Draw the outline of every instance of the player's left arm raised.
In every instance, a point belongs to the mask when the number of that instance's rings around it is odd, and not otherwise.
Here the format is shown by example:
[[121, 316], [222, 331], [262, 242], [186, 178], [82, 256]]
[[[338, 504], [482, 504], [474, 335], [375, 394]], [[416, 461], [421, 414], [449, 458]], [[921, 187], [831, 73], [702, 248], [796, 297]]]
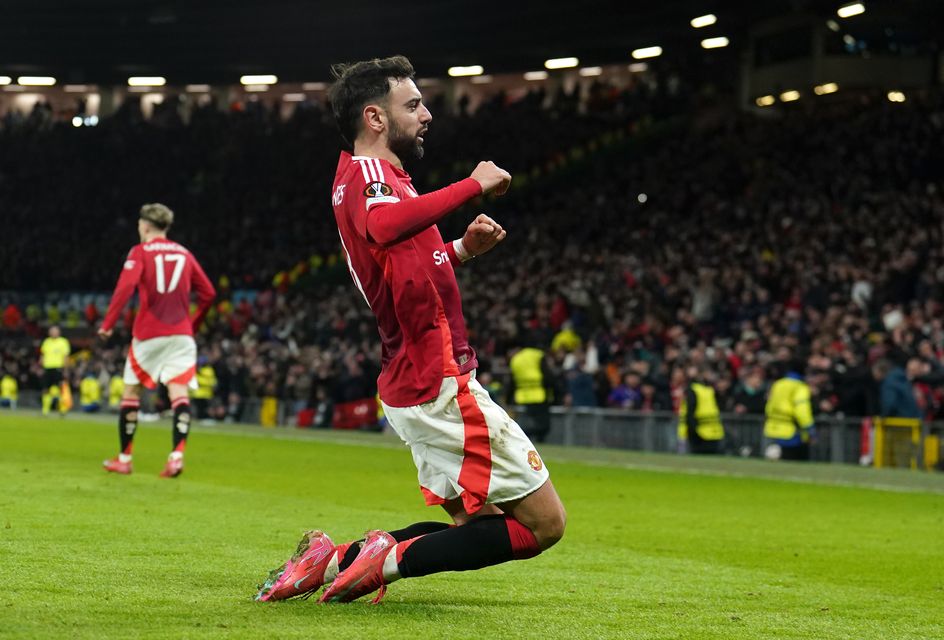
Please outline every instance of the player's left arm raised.
[[450, 260], [457, 260], [462, 263], [489, 251], [505, 238], [508, 233], [495, 220], [484, 214], [479, 214], [469, 226], [462, 238], [446, 245], [446, 251], [450, 256]]

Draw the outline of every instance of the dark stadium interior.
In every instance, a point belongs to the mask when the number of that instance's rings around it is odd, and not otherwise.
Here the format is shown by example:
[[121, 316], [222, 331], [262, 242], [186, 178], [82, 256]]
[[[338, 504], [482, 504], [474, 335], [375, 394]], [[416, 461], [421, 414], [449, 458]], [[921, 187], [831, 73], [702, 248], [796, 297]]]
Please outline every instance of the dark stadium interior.
[[[208, 2], [91, 0], [80, 2], [20, 0], [5, 3], [0, 28], [0, 56], [6, 70], [26, 74], [41, 69], [73, 83], [121, 81], [129, 74], [161, 73], [180, 82], [232, 82], [239, 74], [277, 70], [288, 81], [329, 81], [328, 68], [335, 62], [400, 52], [411, 58], [420, 75], [438, 75], [451, 65], [482, 64], [495, 71], [523, 71], [552, 56], [577, 55], [588, 64], [603, 64], [624, 58], [628, 48], [659, 42], [680, 43], [691, 40], [687, 18], [714, 11], [729, 36], [743, 35], [754, 22], [785, 13], [807, 13], [829, 17], [837, 4], [828, 0], [795, 0], [780, 2], [678, 0], [658, 3], [645, 1], [519, 2], [480, 5], [459, 0], [427, 0], [397, 3], [368, 0], [351, 4], [302, 1], [213, 0]], [[869, 10], [919, 40], [933, 36], [944, 15], [941, 3], [916, 0], [880, 0], [869, 3]], [[674, 54], [673, 64], [690, 67], [700, 64], [697, 47]], [[736, 63], [734, 50], [712, 53]]]
[[[796, 357], [803, 360], [818, 416], [870, 416], [880, 411], [881, 390], [869, 367], [885, 357], [905, 370], [924, 418], [944, 417], [944, 123], [938, 35], [930, 28], [944, 17], [940, 3], [875, 2], [848, 55], [865, 59], [861, 49], [932, 59], [933, 76], [896, 103], [886, 87], [866, 85], [758, 109], [737, 71], [748, 51], [739, 45], [708, 53], [693, 43], [687, 19], [713, 8], [702, 3], [513, 3], [489, 13], [459, 2], [362, 3], [325, 9], [301, 2], [124, 3], [91, 1], [47, 13], [49, 3], [15, 3], [0, 26], [0, 73], [50, 73], [70, 83], [121, 84], [129, 74], [160, 73], [173, 85], [196, 81], [232, 85], [242, 73], [277, 72], [281, 82], [326, 81], [332, 61], [401, 52], [411, 57], [421, 77], [441, 78], [451, 64], [481, 63], [494, 74], [528, 71], [552, 55], [578, 55], [582, 64], [629, 63], [628, 50], [657, 41], [667, 50], [642, 74], [521, 85], [520, 91], [429, 88], [426, 99], [434, 116], [423, 161], [408, 166], [422, 192], [461, 179], [480, 159], [492, 159], [516, 176], [508, 197], [478, 202], [440, 224], [446, 238], [457, 237], [479, 209], [505, 224], [509, 239], [490, 255], [457, 270], [469, 332], [491, 390], [505, 398], [509, 353], [533, 340], [549, 351], [556, 404], [651, 412], [675, 410], [688, 366], [702, 368], [726, 413], [762, 413], [756, 400]], [[294, 411], [373, 396], [379, 349], [374, 323], [343, 266], [328, 196], [340, 142], [323, 93], [308, 96], [288, 111], [273, 98], [216, 94], [199, 104], [171, 86], [151, 112], [131, 93], [95, 127], [69, 124], [78, 107], [39, 102], [29, 111], [0, 107], [0, 206], [6, 237], [0, 257], [0, 302], [4, 311], [0, 363], [27, 391], [40, 385], [35, 348], [50, 323], [62, 323], [76, 344], [90, 351], [72, 370], [75, 382], [90, 372], [105, 381], [121, 368], [128, 327], [103, 348], [91, 339], [126, 251], [136, 241], [135, 216], [141, 202], [163, 201], [180, 215], [171, 235], [197, 254], [222, 295], [198, 344], [219, 378], [217, 416], [239, 417], [247, 400], [274, 395]], [[714, 4], [725, 35], [745, 40], [758, 23], [784, 15], [782, 5], [741, 1]], [[837, 5], [819, 0], [790, 2], [788, 15], [832, 16]], [[776, 43], [750, 51], [775, 57], [783, 52]]]

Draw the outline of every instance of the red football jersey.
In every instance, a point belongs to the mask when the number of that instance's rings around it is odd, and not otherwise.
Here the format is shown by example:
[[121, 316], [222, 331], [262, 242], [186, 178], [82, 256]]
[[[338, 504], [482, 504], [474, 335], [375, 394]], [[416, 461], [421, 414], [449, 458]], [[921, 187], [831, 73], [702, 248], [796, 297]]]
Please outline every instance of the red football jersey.
[[[133, 337], [140, 340], [172, 335], [192, 335], [209, 309], [216, 294], [214, 287], [193, 255], [182, 245], [164, 238], [159, 238], [134, 246], [129, 252], [101, 328], [108, 331], [113, 328], [121, 311], [137, 287], [139, 295], [139, 309], [133, 325]], [[198, 309], [194, 317], [190, 318], [190, 296], [192, 288], [197, 293]]]
[[[378, 383], [380, 398], [390, 406], [403, 407], [421, 404], [437, 396], [444, 377], [465, 373], [477, 367], [476, 355], [468, 343], [460, 296], [452, 264], [457, 259], [452, 243], [445, 245], [434, 221], [482, 192], [476, 180], [467, 179], [435, 192], [420, 197], [412, 186], [409, 174], [385, 160], [341, 152], [333, 189], [333, 204], [342, 244], [352, 278], [376, 317], [382, 344], [382, 368]], [[378, 238], [368, 232], [368, 213], [371, 218], [371, 226]]]

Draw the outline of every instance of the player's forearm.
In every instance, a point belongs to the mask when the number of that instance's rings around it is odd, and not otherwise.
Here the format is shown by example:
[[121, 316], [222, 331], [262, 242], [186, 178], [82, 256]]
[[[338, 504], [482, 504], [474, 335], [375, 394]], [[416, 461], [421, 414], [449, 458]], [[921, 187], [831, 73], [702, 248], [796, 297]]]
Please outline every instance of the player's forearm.
[[115, 325], [121, 312], [124, 308], [132, 295], [134, 289], [134, 285], [128, 286], [121, 283], [117, 287], [103, 321], [101, 328], [106, 331], [112, 329]]
[[379, 205], [372, 208], [367, 217], [367, 231], [371, 240], [382, 245], [388, 245], [405, 240], [428, 228], [469, 200], [481, 194], [481, 187], [476, 180], [468, 178], [437, 191], [414, 198], [409, 198], [396, 203]]
[[191, 325], [194, 332], [198, 331], [202, 325], [212, 305], [212, 303], [215, 297], [215, 290], [214, 294], [208, 298], [206, 298], [202, 295], [198, 296], [197, 310], [191, 320]]
[[191, 322], [193, 331], [196, 332], [200, 329], [205, 319], [211, 305], [207, 305], [205, 306], [199, 306], [196, 313], [193, 317]]

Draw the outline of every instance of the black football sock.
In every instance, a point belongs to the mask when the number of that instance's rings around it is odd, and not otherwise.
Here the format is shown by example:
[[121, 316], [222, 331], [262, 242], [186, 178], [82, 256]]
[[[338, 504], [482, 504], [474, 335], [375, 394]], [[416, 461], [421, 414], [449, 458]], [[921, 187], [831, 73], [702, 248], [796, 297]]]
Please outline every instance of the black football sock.
[[139, 406], [139, 400], [135, 399], [121, 400], [119, 416], [119, 428], [120, 450], [121, 454], [130, 457], [132, 453], [133, 440], [137, 425]]
[[478, 569], [516, 559], [532, 557], [540, 552], [536, 539], [530, 530], [512, 517], [505, 515], [489, 515], [476, 518], [464, 525], [428, 534], [397, 544], [397, 568], [401, 577], [417, 577], [445, 571], [461, 571]]
[[[444, 522], [427, 521], [412, 524], [402, 529], [388, 532], [397, 542], [403, 542], [421, 536], [449, 529], [455, 526]], [[358, 554], [364, 540], [360, 539], [351, 543], [344, 556], [339, 563], [339, 571], [346, 569], [354, 560]]]
[[176, 399], [172, 402], [173, 410], [173, 429], [172, 433], [173, 443], [173, 452], [182, 455], [185, 448], [190, 426], [191, 416], [191, 409], [189, 399], [185, 397]]

